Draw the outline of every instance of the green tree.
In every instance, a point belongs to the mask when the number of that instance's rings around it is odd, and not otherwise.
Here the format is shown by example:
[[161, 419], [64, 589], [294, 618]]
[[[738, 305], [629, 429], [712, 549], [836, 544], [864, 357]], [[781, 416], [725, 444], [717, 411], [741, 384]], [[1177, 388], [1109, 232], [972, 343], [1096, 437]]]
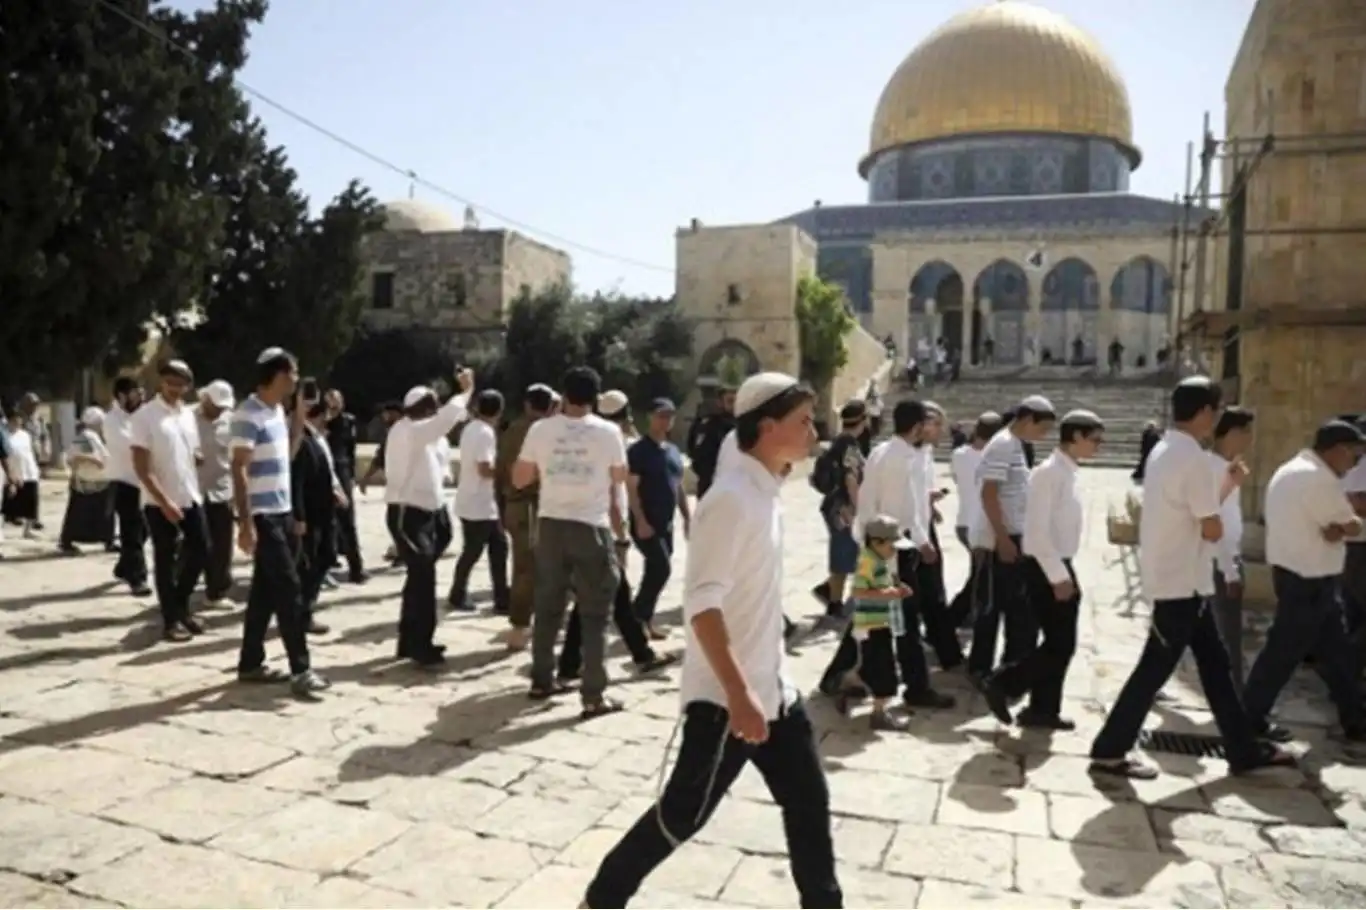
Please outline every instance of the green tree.
[[134, 361], [150, 320], [176, 313], [195, 297], [220, 238], [226, 205], [212, 187], [213, 175], [230, 173], [245, 149], [232, 127], [247, 111], [232, 78], [244, 63], [249, 29], [265, 15], [266, 0], [222, 0], [209, 9], [188, 13], [143, 0], [119, 0], [128, 16], [195, 50], [193, 59], [93, 0], [7, 0], [0, 4], [0, 55], [6, 75], [0, 82], [0, 305], [0, 383], [35, 385], [63, 394], [74, 389], [81, 369]]
[[[468, 360], [463, 354], [460, 341], [453, 333], [415, 328], [397, 328], [371, 332], [359, 331], [349, 347], [333, 364], [326, 381], [345, 392], [348, 408], [364, 420], [370, 418], [384, 402], [399, 400], [413, 386], [441, 380], [448, 382], [454, 367]], [[480, 375], [480, 387], [489, 387], [485, 375]]]
[[849, 356], [847, 338], [857, 325], [842, 287], [808, 274], [799, 280], [796, 298], [796, 315], [799, 332], [801, 378], [822, 394], [847, 364]]
[[361, 291], [363, 238], [383, 225], [378, 206], [366, 189], [353, 182], [315, 218], [309, 216], [307, 198], [297, 189], [295, 172], [289, 167], [283, 149], [269, 147], [260, 124], [244, 124], [244, 137], [252, 150], [243, 167], [220, 177], [219, 188], [229, 205], [222, 248], [197, 301], [199, 320], [171, 332], [171, 345], [202, 377], [227, 379], [239, 387], [249, 386], [255, 352], [277, 344], [296, 354], [305, 373], [324, 374], [352, 342], [364, 303]]

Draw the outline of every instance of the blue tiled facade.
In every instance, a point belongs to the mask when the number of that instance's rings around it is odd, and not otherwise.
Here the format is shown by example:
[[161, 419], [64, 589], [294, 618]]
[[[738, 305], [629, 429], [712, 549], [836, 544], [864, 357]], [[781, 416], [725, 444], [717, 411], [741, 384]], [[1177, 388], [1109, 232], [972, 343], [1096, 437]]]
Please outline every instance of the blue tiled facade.
[[950, 140], [889, 149], [877, 155], [868, 170], [868, 198], [871, 203], [1001, 197], [1128, 192], [1131, 166], [1124, 152], [1110, 140], [1068, 136], [1008, 136]]

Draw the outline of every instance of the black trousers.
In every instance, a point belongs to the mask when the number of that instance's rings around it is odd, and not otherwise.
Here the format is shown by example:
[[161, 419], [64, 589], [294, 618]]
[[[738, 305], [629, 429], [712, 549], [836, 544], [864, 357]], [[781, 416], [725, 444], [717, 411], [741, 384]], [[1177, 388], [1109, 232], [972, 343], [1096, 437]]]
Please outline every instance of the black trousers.
[[984, 583], [982, 568], [985, 564], [985, 551], [974, 550], [969, 542], [967, 526], [957, 526], [955, 530], [955, 536], [968, 552], [970, 559], [969, 573], [962, 587], [951, 601], [949, 608], [950, 618], [956, 628], [966, 628], [970, 622], [975, 621], [977, 611], [981, 606]]
[[752, 762], [762, 775], [773, 799], [781, 808], [791, 870], [802, 908], [842, 908], [844, 899], [836, 874], [832, 839], [829, 791], [812, 724], [804, 706], [799, 700], [769, 724], [769, 738], [759, 746], [748, 744], [730, 734], [726, 709], [710, 703], [694, 702], [685, 709], [676, 764], [655, 806], [648, 809], [603, 860], [586, 892], [585, 905], [594, 908], [625, 908], [649, 874], [704, 826], [747, 763]]
[[189, 614], [189, 600], [208, 561], [208, 530], [202, 505], [193, 505], [184, 509], [179, 522], [172, 522], [157, 507], [146, 507], [144, 512], [153, 547], [154, 586], [164, 622], [167, 626], [183, 621]]
[[1206, 598], [1194, 595], [1188, 598], [1154, 601], [1149, 635], [1139, 661], [1121, 690], [1091, 748], [1091, 757], [1100, 760], [1120, 759], [1133, 749], [1144, 721], [1159, 691], [1167, 683], [1188, 648], [1194, 657], [1203, 690], [1224, 743], [1230, 768], [1236, 772], [1257, 766], [1262, 755], [1253, 724], [1245, 712], [1234, 683], [1229, 658]]
[[925, 639], [934, 650], [941, 669], [950, 670], [962, 665], [964, 658], [956, 632], [956, 626], [950, 613], [944, 584], [943, 557], [936, 528], [931, 523], [930, 532], [931, 541], [940, 554], [940, 558], [931, 563], [917, 558], [913, 576], [901, 576], [909, 579], [913, 588], [919, 614], [924, 624]]
[[432, 651], [437, 619], [436, 566], [439, 543], [440, 515], [444, 509], [434, 511], [402, 505], [390, 504], [386, 510], [386, 523], [394, 540], [399, 558], [406, 568], [406, 578], [402, 589], [397, 652], [399, 657], [422, 657]]
[[146, 521], [141, 506], [141, 491], [137, 485], [114, 480], [112, 484], [114, 491], [114, 505], [119, 527], [119, 557], [114, 570], [115, 577], [135, 587], [145, 584], [148, 574], [144, 547], [148, 534]]
[[300, 538], [296, 556], [300, 577], [301, 597], [306, 623], [310, 623], [324, 582], [331, 569], [336, 555], [335, 550], [336, 526], [335, 515], [323, 514], [305, 523], [305, 532]]
[[[922, 645], [919, 598], [914, 594], [901, 600], [904, 634], [894, 639], [895, 658], [906, 697], [923, 695], [931, 689], [928, 666]], [[854, 638], [851, 624], [847, 628], [821, 679], [820, 690], [831, 695], [839, 690], [847, 673], [859, 664], [861, 657], [860, 643]], [[898, 573], [901, 578], [914, 580], [921, 555], [915, 550], [898, 552]]]
[[298, 545], [294, 519], [288, 514], [252, 516], [256, 539], [252, 576], [243, 622], [243, 637], [238, 664], [239, 672], [250, 672], [263, 665], [266, 658], [264, 643], [272, 617], [276, 621], [292, 675], [309, 670], [310, 662], [296, 550]]
[[231, 564], [233, 556], [235, 520], [231, 503], [223, 502], [209, 502], [203, 505], [208, 533], [208, 558], [205, 568], [205, 586], [207, 598], [215, 600], [226, 595], [232, 584]]
[[[1022, 660], [1036, 646], [1038, 627], [1029, 603], [1025, 580], [1025, 558], [1022, 554], [1012, 563], [1004, 562], [993, 550], [987, 554], [982, 569], [986, 579], [985, 598], [975, 623], [968, 663], [971, 672], [979, 676], [989, 675], [996, 663], [996, 649], [999, 627], [1005, 623], [1005, 641], [1002, 663], [1013, 663]], [[1018, 550], [1022, 537], [1011, 535]]]
[[338, 508], [335, 525], [335, 552], [346, 560], [349, 576], [354, 580], [362, 576], [364, 572], [363, 559], [359, 543], [355, 502], [354, 475], [352, 469], [337, 465], [337, 475], [347, 499], [347, 506]]
[[643, 569], [634, 601], [635, 616], [645, 623], [651, 622], [656, 611], [658, 600], [672, 573], [672, 558], [674, 544], [672, 527], [666, 526], [662, 528], [656, 528], [653, 536], [647, 539], [633, 538], [635, 546], [643, 556]]
[[480, 521], [461, 519], [462, 547], [456, 566], [448, 600], [454, 605], [464, 605], [468, 595], [469, 578], [474, 566], [487, 549], [488, 564], [492, 585], [495, 611], [506, 612], [509, 607], [508, 560], [509, 552], [508, 537], [499, 519]]
[[1057, 601], [1051, 584], [1037, 561], [1023, 556], [1025, 578], [1030, 604], [1042, 635], [1039, 645], [1019, 660], [1003, 664], [993, 677], [993, 682], [1012, 699], [1030, 693], [1029, 711], [1041, 717], [1056, 717], [1060, 715], [1066, 674], [1076, 650], [1078, 617], [1081, 593], [1071, 561], [1063, 561], [1077, 593], [1065, 601]]
[[[656, 656], [646, 634], [644, 625], [634, 611], [631, 588], [623, 571], [614, 599], [612, 619], [634, 662], [644, 664]], [[565, 678], [577, 678], [582, 665], [582, 631], [579, 613], [576, 605], [571, 609], [566, 625], [565, 635], [558, 663], [558, 674]]]

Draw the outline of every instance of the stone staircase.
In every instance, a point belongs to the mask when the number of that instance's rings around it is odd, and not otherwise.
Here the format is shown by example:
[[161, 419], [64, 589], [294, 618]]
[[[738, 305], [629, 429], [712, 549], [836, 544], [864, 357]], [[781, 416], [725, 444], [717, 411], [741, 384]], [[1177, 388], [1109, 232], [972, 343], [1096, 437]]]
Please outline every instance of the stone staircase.
[[[1164, 377], [1149, 376], [1133, 379], [1111, 379], [1088, 375], [1067, 375], [1054, 368], [1040, 368], [1006, 375], [964, 377], [957, 382], [923, 386], [916, 394], [901, 385], [889, 390], [884, 400], [883, 437], [890, 433], [891, 411], [897, 401], [914, 396], [935, 401], [947, 412], [949, 423], [963, 422], [968, 430], [979, 414], [989, 410], [1000, 412], [1034, 393], [1048, 397], [1060, 416], [1070, 410], [1082, 408], [1096, 412], [1106, 423], [1106, 443], [1091, 464], [1113, 467], [1132, 467], [1137, 461], [1143, 427], [1150, 420], [1164, 420], [1171, 381]], [[1039, 461], [1055, 448], [1055, 434], [1035, 447]], [[946, 432], [935, 457], [947, 460], [952, 448]]]

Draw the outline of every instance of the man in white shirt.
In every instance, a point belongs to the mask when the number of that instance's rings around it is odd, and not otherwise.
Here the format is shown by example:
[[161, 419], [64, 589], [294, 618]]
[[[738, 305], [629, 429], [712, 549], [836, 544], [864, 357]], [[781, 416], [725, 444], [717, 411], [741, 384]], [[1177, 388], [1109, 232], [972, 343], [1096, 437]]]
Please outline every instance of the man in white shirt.
[[1007, 416], [1008, 424], [993, 437], [984, 448], [978, 477], [982, 508], [975, 513], [969, 536], [972, 547], [989, 551], [986, 560], [986, 600], [974, 626], [968, 664], [971, 678], [979, 682], [987, 677], [995, 665], [998, 630], [1004, 621], [1005, 637], [1002, 660], [1005, 664], [1021, 660], [1036, 647], [1038, 628], [1028, 602], [1021, 553], [1030, 465], [1026, 447], [1045, 437], [1055, 426], [1056, 414], [1051, 401], [1036, 394], [1028, 397]]
[[487, 549], [495, 613], [508, 612], [508, 541], [501, 521], [495, 486], [497, 451], [497, 426], [503, 412], [504, 401], [501, 393], [495, 390], [486, 390], [479, 393], [474, 402], [474, 417], [461, 432], [459, 440], [459, 473], [454, 508], [461, 525], [462, 543], [448, 600], [452, 609], [469, 612], [475, 609], [467, 600], [469, 576], [475, 564]]
[[964, 658], [952, 619], [949, 614], [943, 572], [942, 549], [936, 527], [941, 519], [937, 505], [949, 492], [937, 485], [934, 454], [943, 432], [946, 416], [942, 406], [928, 400], [924, 402], [928, 415], [917, 450], [920, 456], [918, 468], [912, 476], [916, 489], [916, 499], [930, 543], [930, 548], [921, 552], [915, 563], [915, 575], [902, 576], [913, 590], [917, 613], [924, 625], [924, 638], [934, 650], [941, 669], [952, 670], [962, 665]]
[[407, 392], [403, 400], [404, 416], [391, 427], [386, 438], [385, 478], [386, 523], [407, 571], [401, 597], [397, 655], [425, 668], [437, 668], [445, 663], [445, 647], [434, 643], [437, 618], [436, 563], [442, 549], [442, 517], [445, 513], [444, 481], [450, 470], [448, 455], [443, 453], [444, 438], [465, 418], [474, 374], [464, 369], [457, 376], [459, 392], [440, 405], [435, 389], [418, 385]]
[[[1366, 624], [1366, 532], [1347, 539], [1345, 562], [1342, 580], [1343, 595], [1347, 606], [1350, 627], [1360, 646], [1364, 640], [1363, 628]], [[1366, 518], [1366, 458], [1362, 458], [1347, 474], [1342, 481], [1343, 489], [1357, 516]], [[1366, 419], [1359, 415], [1349, 415], [1349, 421], [1366, 432]]]
[[[1223, 535], [1217, 546], [1214, 562], [1215, 595], [1211, 606], [1221, 637], [1229, 654], [1234, 681], [1241, 693], [1244, 684], [1242, 570], [1241, 548], [1244, 526], [1239, 490], [1234, 489], [1222, 500], [1220, 514], [1223, 527]], [[1221, 414], [1214, 432], [1214, 438], [1209, 455], [1218, 484], [1228, 475], [1231, 465], [1239, 462], [1250, 446], [1253, 434], [1253, 413], [1243, 408], [1229, 407]]]
[[193, 373], [183, 361], [169, 360], [160, 365], [158, 394], [137, 410], [130, 423], [129, 438], [133, 467], [142, 488], [145, 517], [152, 541], [155, 588], [163, 619], [163, 639], [181, 643], [204, 631], [202, 625], [190, 614], [189, 599], [208, 560], [208, 533], [198, 479], [197, 461], [200, 456], [198, 433], [192, 416], [181, 403], [193, 385]]
[[980, 567], [985, 564], [985, 551], [974, 549], [969, 540], [970, 529], [981, 506], [978, 473], [982, 458], [982, 451], [990, 440], [1003, 426], [1000, 414], [989, 411], [980, 415], [967, 442], [955, 449], [951, 457], [951, 468], [959, 499], [955, 525], [955, 536], [968, 551], [970, 558], [969, 574], [960, 590], [951, 603], [949, 610], [954, 625], [960, 628], [969, 626], [974, 619], [983, 588]]
[[1265, 738], [1288, 742], [1291, 733], [1268, 722], [1268, 715], [1286, 684], [1306, 657], [1313, 655], [1315, 671], [1322, 677], [1337, 708], [1344, 739], [1354, 742], [1366, 742], [1366, 720], [1357, 686], [1359, 667], [1347, 630], [1339, 583], [1345, 560], [1345, 539], [1362, 532], [1362, 519], [1356, 515], [1342, 490], [1341, 479], [1359, 462], [1366, 440], [1359, 428], [1345, 421], [1333, 420], [1318, 428], [1311, 446], [1284, 463], [1271, 477], [1264, 498], [1266, 561], [1272, 568], [1277, 608], [1264, 645], [1249, 671], [1244, 697], [1246, 713]]
[[[856, 539], [863, 540], [863, 525], [878, 515], [895, 518], [915, 548], [898, 551], [898, 574], [904, 580], [914, 579], [917, 561], [933, 549], [927, 522], [928, 511], [920, 502], [923, 492], [914, 477], [923, 469], [923, 449], [925, 429], [932, 415], [921, 401], [904, 399], [893, 408], [893, 435], [872, 449], [864, 470], [853, 531]], [[901, 602], [904, 633], [896, 639], [897, 657], [903, 688], [903, 700], [908, 707], [946, 709], [955, 706], [955, 698], [932, 687], [922, 644], [918, 603], [913, 593]], [[847, 673], [858, 661], [858, 644], [849, 628], [821, 679], [821, 691], [832, 695], [838, 692]]]
[[1220, 482], [1215, 480], [1203, 442], [1211, 438], [1221, 406], [1221, 388], [1204, 377], [1190, 377], [1177, 385], [1171, 396], [1172, 425], [1149, 456], [1145, 475], [1139, 558], [1143, 592], [1151, 606], [1151, 626], [1144, 650], [1091, 746], [1091, 774], [1153, 780], [1159, 771], [1146, 763], [1129, 757], [1153, 702], [1189, 648], [1196, 661], [1205, 694], [1224, 743], [1230, 770], [1236, 775], [1270, 765], [1293, 764], [1293, 758], [1258, 739], [1234, 686], [1228, 655], [1208, 604], [1214, 588], [1210, 562], [1223, 532], [1219, 503], [1246, 478], [1247, 468], [1236, 462]]
[[1060, 713], [1066, 674], [1075, 651], [1081, 592], [1073, 563], [1082, 541], [1083, 507], [1077, 480], [1079, 463], [1095, 456], [1103, 440], [1104, 425], [1099, 417], [1090, 411], [1078, 410], [1067, 413], [1060, 422], [1058, 448], [1030, 473], [1022, 545], [1025, 579], [1031, 607], [1043, 636], [1039, 646], [1018, 661], [1005, 664], [986, 681], [983, 691], [988, 706], [1001, 723], [1011, 724], [1010, 704], [1028, 692], [1030, 703], [1014, 720], [1022, 726], [1063, 732], [1075, 729], [1075, 723]]
[[738, 392], [735, 407], [741, 466], [717, 478], [695, 514], [684, 589], [687, 647], [680, 690], [684, 713], [677, 762], [654, 807], [649, 808], [606, 856], [588, 888], [582, 907], [625, 908], [648, 875], [706, 822], [748, 762], [753, 762], [782, 811], [791, 871], [803, 907], [843, 907], [843, 897], [835, 872], [828, 787], [809, 714], [785, 671], [783, 636], [783, 527], [781, 481], [787, 465], [805, 458], [813, 440], [813, 395], [791, 376], [764, 372], [748, 378]]
[[532, 633], [531, 699], [543, 700], [570, 690], [567, 682], [555, 680], [555, 643], [562, 629], [571, 589], [580, 620], [582, 659], [582, 715], [586, 719], [620, 711], [622, 704], [606, 697], [605, 635], [621, 576], [614, 529], [623, 527], [627, 506], [621, 494], [627, 479], [625, 444], [619, 428], [593, 413], [601, 390], [600, 376], [589, 367], [568, 369], [562, 382], [562, 413], [531, 424], [513, 470], [512, 484], [521, 489], [539, 480], [538, 526], [535, 547], [535, 611]]
[[113, 488], [114, 507], [119, 524], [119, 556], [113, 575], [128, 584], [134, 596], [145, 596], [152, 592], [147, 585], [147, 567], [145, 553], [147, 526], [142, 510], [141, 490], [132, 461], [130, 434], [132, 416], [142, 404], [142, 389], [132, 377], [120, 377], [114, 383], [114, 400], [107, 411], [103, 433], [110, 453], [106, 470]]

